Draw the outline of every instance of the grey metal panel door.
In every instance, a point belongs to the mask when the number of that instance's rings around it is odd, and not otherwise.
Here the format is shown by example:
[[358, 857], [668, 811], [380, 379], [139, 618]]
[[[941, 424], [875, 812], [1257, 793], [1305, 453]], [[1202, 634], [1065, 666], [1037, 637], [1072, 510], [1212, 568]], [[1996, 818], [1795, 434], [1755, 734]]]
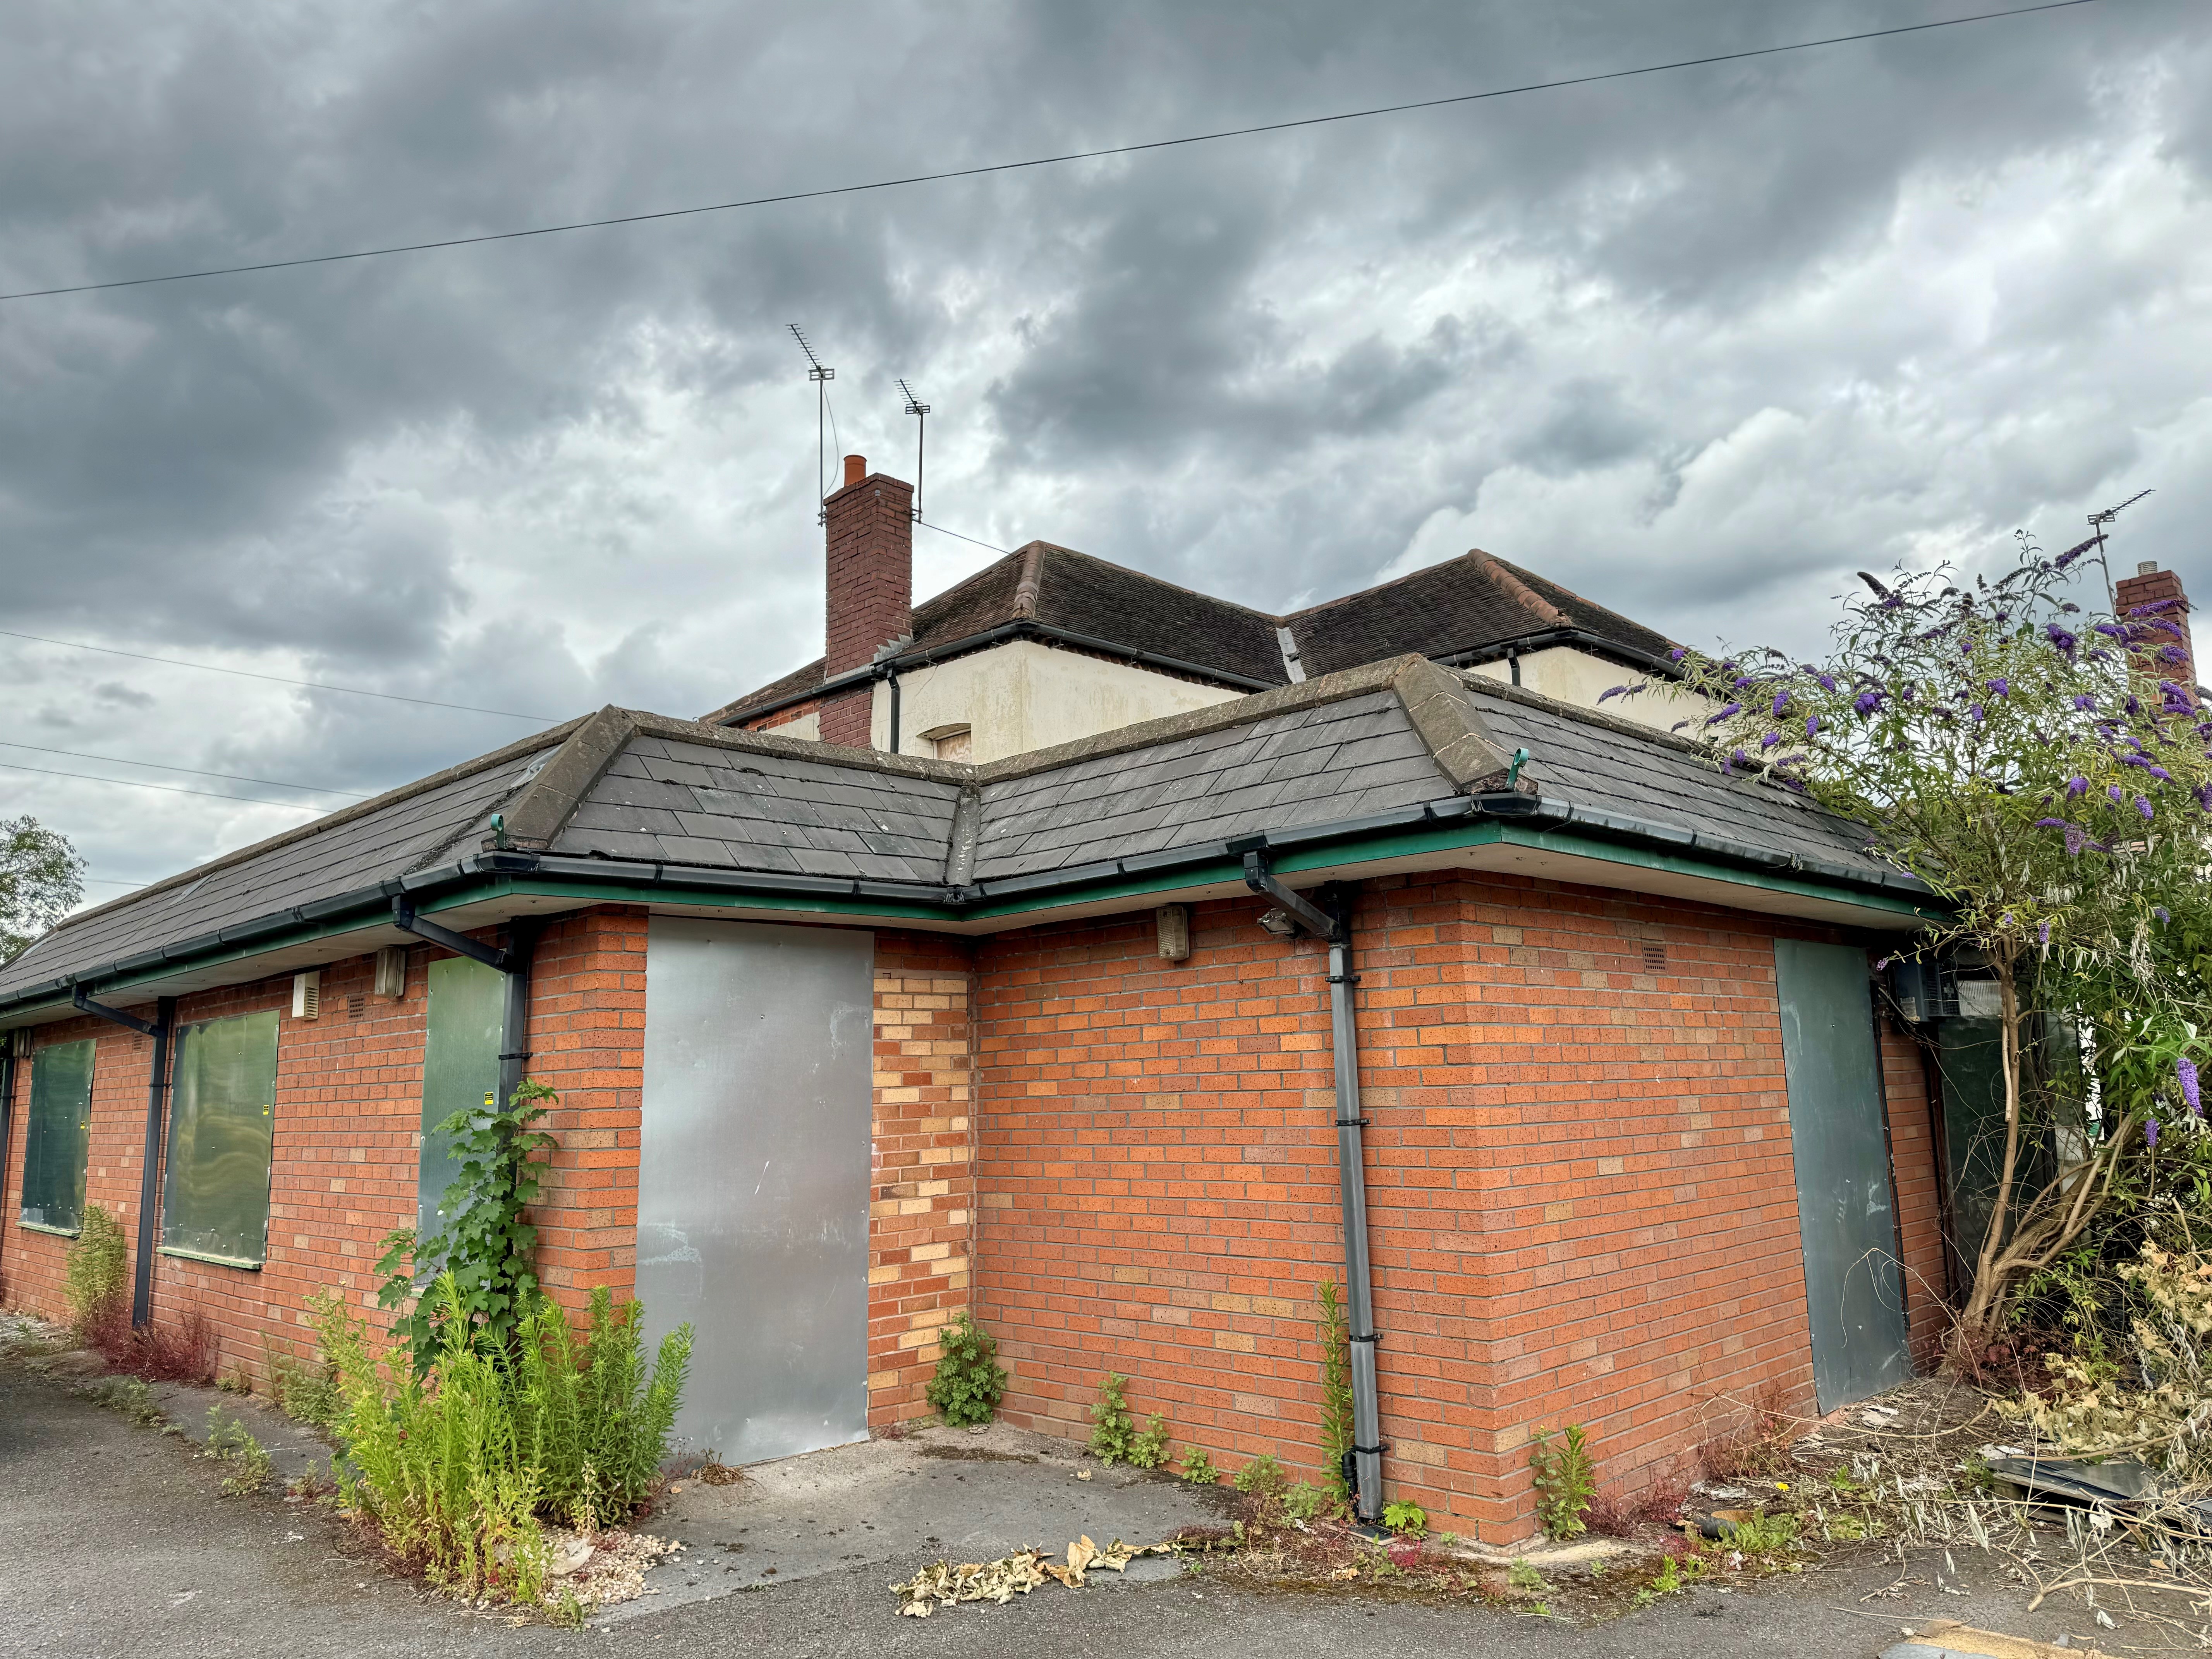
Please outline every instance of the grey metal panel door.
[[636, 1282], [649, 1341], [687, 1321], [696, 1331], [692, 1370], [676, 1431], [691, 1449], [713, 1449], [729, 1463], [760, 1461], [866, 1438], [866, 1307], [872, 1065], [872, 935], [860, 932], [654, 917], [649, 925]]
[[1823, 1413], [1909, 1380], [1911, 1370], [1907, 1342], [1883, 1102], [1865, 953], [1852, 947], [1779, 939], [1775, 949], [1786, 1081], [1817, 1398]]

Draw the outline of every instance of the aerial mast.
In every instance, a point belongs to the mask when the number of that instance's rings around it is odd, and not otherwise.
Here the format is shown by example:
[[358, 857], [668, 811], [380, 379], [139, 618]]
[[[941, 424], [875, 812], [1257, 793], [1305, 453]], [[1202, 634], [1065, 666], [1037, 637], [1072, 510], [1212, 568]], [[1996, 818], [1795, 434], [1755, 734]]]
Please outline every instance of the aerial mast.
[[823, 364], [798, 325], [794, 323], [787, 325], [805, 356], [810, 366], [808, 378], [817, 386], [817, 523], [826, 524], [827, 467], [826, 431], [828, 416], [827, 383], [835, 378], [835, 370]]

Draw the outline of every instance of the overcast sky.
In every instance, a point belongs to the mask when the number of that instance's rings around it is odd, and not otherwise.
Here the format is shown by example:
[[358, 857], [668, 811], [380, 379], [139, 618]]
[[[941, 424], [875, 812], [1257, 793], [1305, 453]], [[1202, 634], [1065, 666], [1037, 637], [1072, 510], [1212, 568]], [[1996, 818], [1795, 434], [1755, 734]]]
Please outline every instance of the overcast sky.
[[[1043, 538], [1272, 611], [1316, 601], [1480, 544], [1686, 640], [1812, 643], [1850, 569], [1998, 554], [2024, 525], [2056, 551], [2094, 508], [2154, 487], [2119, 523], [2118, 560], [2158, 559], [2211, 592], [2212, 3], [2103, 0], [2041, 15], [1071, 167], [363, 263], [0, 305], [0, 629], [556, 720], [609, 701], [692, 715], [820, 652], [814, 395], [785, 323], [800, 322], [830, 364], [842, 447], [910, 477], [914, 438], [894, 378], [932, 403], [927, 517], [1002, 548]], [[0, 11], [0, 290], [97, 281], [716, 201], [1444, 95], [1972, 12], [1971, 0], [1526, 0], [922, 5], [166, 4], [23, 0]], [[366, 793], [511, 740], [526, 721], [311, 690], [0, 637], [0, 761], [274, 799], [297, 793], [82, 759], [88, 753]], [[88, 854], [96, 898], [302, 821], [306, 812], [0, 769], [0, 816], [30, 811]], [[932, 593], [994, 556], [921, 530], [916, 588]]]

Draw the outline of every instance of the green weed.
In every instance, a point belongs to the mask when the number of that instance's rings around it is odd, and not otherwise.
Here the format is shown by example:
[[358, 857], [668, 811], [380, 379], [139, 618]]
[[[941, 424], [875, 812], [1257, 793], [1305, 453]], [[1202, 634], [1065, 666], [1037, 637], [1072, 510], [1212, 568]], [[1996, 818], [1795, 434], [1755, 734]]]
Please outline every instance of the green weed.
[[1279, 1461], [1271, 1455], [1263, 1454], [1248, 1463], [1235, 1474], [1232, 1483], [1237, 1492], [1265, 1500], [1279, 1497], [1287, 1484], [1285, 1474]]
[[223, 1497], [250, 1497], [265, 1491], [273, 1468], [269, 1453], [238, 1419], [224, 1419], [221, 1406], [210, 1406], [202, 1456], [214, 1459], [228, 1466], [217, 1489]]
[[1403, 1536], [1419, 1539], [1426, 1536], [1426, 1514], [1421, 1505], [1409, 1501], [1398, 1501], [1385, 1504], [1382, 1515], [1382, 1524], [1389, 1529]]
[[988, 1423], [1003, 1397], [1010, 1374], [994, 1360], [998, 1345], [964, 1309], [939, 1330], [940, 1357], [935, 1375], [927, 1389], [925, 1396], [947, 1425], [961, 1426]]
[[1181, 1478], [1188, 1484], [1201, 1486], [1212, 1486], [1218, 1483], [1219, 1475], [1210, 1459], [1210, 1455], [1203, 1449], [1193, 1447], [1186, 1449], [1182, 1460], [1183, 1466]]
[[1533, 1473], [1540, 1523], [1549, 1536], [1562, 1541], [1588, 1531], [1583, 1516], [1590, 1507], [1595, 1491], [1594, 1462], [1587, 1448], [1585, 1431], [1578, 1425], [1567, 1425], [1560, 1446], [1553, 1446], [1551, 1431], [1537, 1431], [1528, 1458]]

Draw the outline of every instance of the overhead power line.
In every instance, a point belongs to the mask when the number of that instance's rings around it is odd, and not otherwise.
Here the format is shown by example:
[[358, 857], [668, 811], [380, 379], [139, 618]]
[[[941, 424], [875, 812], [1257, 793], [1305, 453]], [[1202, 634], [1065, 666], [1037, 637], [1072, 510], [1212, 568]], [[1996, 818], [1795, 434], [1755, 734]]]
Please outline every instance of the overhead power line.
[[915, 522], [924, 527], [1002, 555], [1009, 554], [1010, 550], [946, 528], [928, 520], [917, 519]]
[[160, 664], [246, 678], [287, 685], [465, 712], [471, 712], [550, 725], [558, 723], [551, 717], [495, 709], [290, 678], [223, 666], [191, 662], [0, 629], [0, 635]]
[[316, 793], [339, 795], [364, 799], [372, 798], [368, 793], [276, 781], [79, 751], [73, 751], [0, 740], [0, 747], [151, 769], [267, 787], [276, 787]]
[[241, 804], [254, 805], [319, 813], [328, 809], [313, 804], [295, 801], [277, 802], [141, 781], [111, 778], [0, 761], [0, 769], [168, 793], [173, 793]]
[[528, 239], [896, 189], [931, 183], [1016, 172], [1371, 118], [1906, 35], [2081, 7], [2099, 0], [2045, 0], [2045, 3], [1826, 37], [1440, 97], [1000, 162], [911, 174], [865, 182], [505, 231], [138, 277], [74, 284], [0, 295], [0, 301], [16, 301], [365, 260], [404, 254]]

